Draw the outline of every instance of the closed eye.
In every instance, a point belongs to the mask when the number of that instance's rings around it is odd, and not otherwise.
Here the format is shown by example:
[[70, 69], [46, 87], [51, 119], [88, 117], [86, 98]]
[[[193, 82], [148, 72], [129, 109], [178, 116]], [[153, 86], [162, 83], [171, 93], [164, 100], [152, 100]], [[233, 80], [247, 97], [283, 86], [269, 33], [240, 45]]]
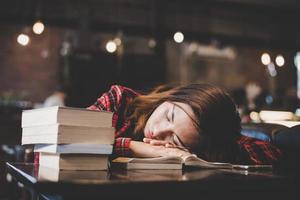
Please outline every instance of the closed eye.
[[171, 118], [169, 113], [171, 112], [166, 112], [165, 115], [168, 122], [171, 122]]
[[172, 112], [166, 112], [166, 117], [168, 122], [174, 122], [174, 113], [175, 105], [174, 103], [171, 111]]
[[174, 116], [175, 104], [173, 104], [172, 112], [171, 115], [171, 119], [173, 123], [174, 121]]

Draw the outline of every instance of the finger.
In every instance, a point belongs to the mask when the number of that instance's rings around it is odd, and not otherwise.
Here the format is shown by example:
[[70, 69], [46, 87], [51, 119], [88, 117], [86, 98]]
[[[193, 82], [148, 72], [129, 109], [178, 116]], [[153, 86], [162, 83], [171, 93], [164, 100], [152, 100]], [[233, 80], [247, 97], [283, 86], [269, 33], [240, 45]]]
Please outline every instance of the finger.
[[147, 138], [143, 138], [143, 142], [147, 143], [151, 143], [149, 142], [153, 139]]
[[171, 143], [169, 143], [165, 144], [165, 147], [168, 148], [176, 148], [176, 145], [175, 145]]
[[143, 138], [143, 142], [150, 144], [153, 144], [154, 145], [158, 143], [159, 142], [156, 142], [160, 140], [157, 140], [149, 138]]
[[167, 141], [157, 140], [151, 140], [150, 143], [152, 145], [163, 145], [163, 146], [167, 144], [168, 142]]
[[183, 151], [189, 152], [189, 150], [187, 148], [173, 144], [174, 143], [168, 143], [164, 145], [166, 146], [164, 147], [169, 148], [176, 148]]

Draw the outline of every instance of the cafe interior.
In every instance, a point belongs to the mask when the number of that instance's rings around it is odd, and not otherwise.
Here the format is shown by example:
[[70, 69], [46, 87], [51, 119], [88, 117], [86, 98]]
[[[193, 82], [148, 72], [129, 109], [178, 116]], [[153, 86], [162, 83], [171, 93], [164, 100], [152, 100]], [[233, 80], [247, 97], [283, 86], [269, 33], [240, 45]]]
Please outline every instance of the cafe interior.
[[[300, 2], [296, 0], [172, 0], [50, 0], [3, 0], [0, 9], [0, 174], [0, 199], [65, 199], [136, 198], [146, 199], [171, 197], [177, 199], [202, 197], [206, 199], [220, 198], [227, 195], [237, 199], [240, 195], [250, 199], [271, 196], [278, 199], [294, 193], [299, 198], [300, 140]], [[183, 85], [192, 83], [207, 83], [217, 85], [228, 92], [236, 104], [241, 120], [242, 127], [241, 134], [270, 142], [282, 150], [285, 157], [270, 170], [229, 172], [210, 170], [199, 170], [183, 172], [152, 171], [140, 172], [129, 171], [117, 173], [107, 172], [109, 176], [90, 177], [77, 181], [70, 179], [60, 182], [40, 181], [33, 174], [33, 148], [22, 144], [22, 130], [21, 123], [23, 111], [57, 105], [78, 108], [86, 108], [95, 103], [99, 96], [110, 89], [111, 85], [121, 85], [140, 92], [147, 92], [162, 84]]]

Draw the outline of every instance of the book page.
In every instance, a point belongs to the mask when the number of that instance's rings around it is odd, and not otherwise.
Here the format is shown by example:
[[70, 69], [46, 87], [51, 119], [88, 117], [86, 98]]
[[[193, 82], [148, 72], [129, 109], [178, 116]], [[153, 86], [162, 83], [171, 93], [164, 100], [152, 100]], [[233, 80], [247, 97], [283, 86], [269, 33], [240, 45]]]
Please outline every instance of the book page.
[[137, 158], [121, 157], [115, 158], [113, 162], [128, 163], [161, 163], [166, 164], [171, 163], [169, 164], [176, 163], [174, 164], [183, 163], [183, 160], [179, 157], [171, 156], [169, 157], [165, 157], [147, 158]]
[[185, 166], [197, 167], [206, 168], [212, 168], [227, 169], [246, 170], [255, 170], [268, 169], [272, 169], [272, 165], [246, 165], [236, 164], [217, 162], [209, 162], [204, 160], [200, 158], [195, 155], [193, 155], [186, 158], [185, 159], [185, 163], [184, 161]]
[[185, 166], [201, 167], [204, 168], [229, 168], [231, 169], [233, 167], [232, 164], [228, 163], [216, 162], [209, 162], [204, 160], [200, 158], [195, 155], [191, 155], [193, 156], [189, 156], [184, 159], [186, 161], [184, 162]]

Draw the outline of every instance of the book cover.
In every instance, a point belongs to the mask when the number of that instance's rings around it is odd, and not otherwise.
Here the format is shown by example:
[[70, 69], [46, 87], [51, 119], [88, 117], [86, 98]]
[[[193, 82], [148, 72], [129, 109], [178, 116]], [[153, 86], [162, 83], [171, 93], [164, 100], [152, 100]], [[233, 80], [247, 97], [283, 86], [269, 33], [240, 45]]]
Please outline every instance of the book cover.
[[40, 155], [39, 162], [40, 166], [46, 167], [54, 169], [65, 170], [107, 170], [108, 168], [108, 155], [96, 154], [59, 154], [47, 153], [41, 152]]
[[84, 108], [63, 107], [59, 106], [48, 107], [28, 110], [23, 110], [22, 114], [21, 125], [22, 127], [39, 126], [53, 124], [71, 125], [80, 126], [103, 127], [112, 127], [112, 118], [113, 112], [89, 110]]
[[40, 143], [44, 144], [51, 143], [55, 144], [68, 143], [80, 143], [103, 144], [114, 144], [114, 135], [115, 129], [112, 127], [95, 127], [79, 126], [75, 126], [56, 124], [51, 125], [37, 126], [30, 127], [26, 127], [22, 128], [22, 144], [33, 144]]
[[37, 144], [35, 145], [34, 146], [34, 152], [43, 152], [50, 153], [77, 154], [107, 154], [107, 155], [111, 154], [113, 150], [113, 146], [108, 144], [58, 144]]
[[33, 144], [65, 144], [78, 143], [97, 144], [113, 144], [114, 142], [114, 137], [112, 136], [107, 137], [100, 134], [100, 135], [95, 136], [94, 134], [90, 135], [75, 134], [71, 136], [62, 135], [58, 134], [59, 135], [56, 134], [52, 135], [44, 135], [26, 136], [22, 137], [22, 145]]
[[105, 170], [64, 170], [49, 168], [50, 167], [39, 166], [38, 170], [37, 177], [39, 181], [63, 182], [83, 183], [87, 182], [91, 182], [96, 183], [97, 181], [102, 182], [109, 179], [109, 172]]

